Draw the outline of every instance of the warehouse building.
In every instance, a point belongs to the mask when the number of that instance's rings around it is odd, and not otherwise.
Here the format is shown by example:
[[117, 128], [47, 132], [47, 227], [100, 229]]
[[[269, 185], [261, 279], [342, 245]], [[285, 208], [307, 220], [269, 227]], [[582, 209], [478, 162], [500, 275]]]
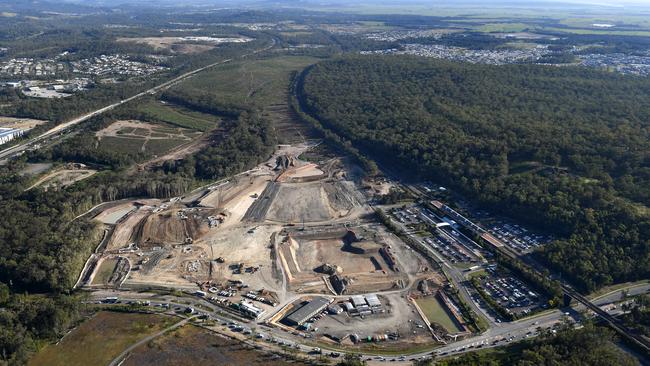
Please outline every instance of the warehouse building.
[[21, 136], [23, 133], [23, 131], [18, 129], [8, 128], [0, 128], [0, 144], [3, 144], [12, 140], [17, 137]]
[[301, 325], [322, 311], [331, 303], [330, 299], [323, 297], [315, 297], [311, 301], [289, 314], [285, 319], [285, 323], [292, 326]]

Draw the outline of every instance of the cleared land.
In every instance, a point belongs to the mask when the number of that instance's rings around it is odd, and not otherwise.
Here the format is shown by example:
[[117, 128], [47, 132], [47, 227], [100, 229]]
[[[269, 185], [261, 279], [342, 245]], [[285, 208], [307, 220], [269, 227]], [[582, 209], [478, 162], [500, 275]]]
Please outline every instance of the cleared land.
[[320, 181], [322, 182], [298, 183], [279, 183], [275, 182], [269, 185], [260, 198], [246, 215], [247, 219], [251, 221], [261, 221], [268, 220], [273, 222], [294, 223], [305, 223], [321, 222], [348, 216], [355, 207], [361, 206], [358, 192], [346, 182], [332, 181]]
[[67, 366], [106, 365], [130, 345], [147, 336], [156, 333], [178, 320], [174, 318], [160, 315], [146, 314], [121, 313], [107, 312], [99, 312], [70, 333], [58, 345], [48, 345], [40, 351], [27, 363], [31, 366]]
[[363, 231], [368, 238], [357, 237], [354, 232], [345, 230], [336, 232], [301, 232], [287, 237], [279, 247], [279, 254], [292, 289], [298, 292], [328, 292], [323, 278], [328, 276], [322, 269], [323, 265], [335, 266], [338, 270], [338, 275], [350, 280], [345, 293], [363, 292], [385, 290], [402, 287], [405, 279], [393, 270], [393, 266], [389, 265], [380, 252], [384, 245], [376, 241], [372, 233]]
[[416, 300], [417, 304], [430, 322], [439, 324], [445, 328], [448, 332], [453, 333], [462, 331], [454, 320], [450, 316], [444, 306], [437, 297], [428, 297]]
[[103, 211], [94, 218], [96, 220], [101, 222], [105, 224], [113, 225], [120, 221], [124, 217], [130, 212], [135, 209], [134, 204], [130, 202], [125, 204], [112, 207]]
[[297, 223], [305, 221], [305, 222], [324, 221], [334, 217], [334, 213], [329, 204], [325, 190], [319, 183], [311, 184], [281, 185], [277, 194], [268, 212], [267, 218], [274, 221], [289, 222]]
[[192, 365], [196, 366], [229, 365], [302, 365], [296, 362], [288, 363], [279, 358], [272, 355], [261, 353], [242, 343], [221, 337], [209, 331], [191, 325], [187, 325], [160, 337], [134, 350], [133, 354], [122, 364], [126, 366], [153, 366]]
[[48, 122], [44, 120], [31, 119], [25, 118], [20, 118], [6, 117], [0, 116], [0, 127], [5, 128], [13, 128], [25, 130], [28, 130], [40, 125]]
[[145, 208], [141, 207], [128, 215], [116, 228], [107, 246], [107, 250], [114, 250], [125, 247], [132, 243], [135, 236], [134, 231], [136, 227], [150, 212]]
[[213, 115], [202, 113], [166, 103], [154, 101], [140, 105], [139, 110], [153, 119], [183, 128], [192, 129], [199, 131], [207, 131], [217, 127], [221, 119]]
[[117, 121], [105, 128], [95, 133], [99, 141], [99, 148], [106, 150], [113, 150], [118, 149], [122, 151], [127, 151], [135, 153], [141, 152], [156, 155], [166, 152], [184, 143], [190, 142], [200, 136], [201, 132], [179, 127], [155, 125], [150, 123], [133, 120], [126, 121]]
[[27, 189], [31, 189], [36, 187], [40, 187], [45, 190], [51, 189], [64, 188], [79, 181], [87, 178], [95, 174], [97, 170], [89, 169], [62, 169], [60, 170], [56, 170], [46, 175], [38, 180], [31, 186]]
[[[323, 317], [317, 324], [318, 329], [315, 333], [315, 338], [324, 343], [333, 345], [333, 343], [325, 334], [335, 335], [339, 337], [344, 337], [350, 334], [357, 334], [362, 341], [355, 346], [348, 338], [342, 343], [347, 347], [363, 350], [380, 352], [403, 351], [416, 349], [424, 344], [431, 346], [432, 340], [431, 333], [424, 325], [414, 306], [399, 294], [381, 295], [380, 300], [386, 312], [382, 314], [373, 314], [363, 318], [356, 316], [350, 316], [345, 313]], [[366, 342], [367, 337], [388, 334], [399, 334], [399, 339], [395, 341], [383, 342]]]
[[140, 38], [118, 38], [117, 42], [129, 42], [148, 45], [157, 50], [169, 50], [176, 53], [187, 54], [192, 54], [204, 52], [210, 50], [223, 43], [237, 43], [248, 42], [252, 39], [245, 37], [142, 37]]

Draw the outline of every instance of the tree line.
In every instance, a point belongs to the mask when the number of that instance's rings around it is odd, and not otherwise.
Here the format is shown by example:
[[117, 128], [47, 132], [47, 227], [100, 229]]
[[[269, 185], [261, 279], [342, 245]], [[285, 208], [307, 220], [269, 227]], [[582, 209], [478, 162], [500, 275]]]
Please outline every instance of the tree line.
[[650, 274], [650, 216], [646, 213], [650, 200], [650, 134], [650, 105], [645, 101], [650, 94], [650, 80], [612, 74], [581, 68], [562, 68], [534, 65], [475, 65], [403, 56], [353, 56], [319, 63], [303, 72], [298, 91], [302, 108], [330, 132], [350, 141], [352, 147], [415, 178], [432, 180], [453, 186], [491, 211], [513, 216], [556, 234], [560, 238], [534, 254], [542, 261], [561, 272], [584, 292], [612, 283], [648, 278]]

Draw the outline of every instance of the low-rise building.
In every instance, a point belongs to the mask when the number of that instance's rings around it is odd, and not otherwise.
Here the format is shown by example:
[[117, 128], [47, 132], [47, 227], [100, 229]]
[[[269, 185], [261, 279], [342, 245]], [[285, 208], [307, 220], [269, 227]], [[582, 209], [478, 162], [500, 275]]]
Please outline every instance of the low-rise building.
[[245, 301], [241, 301], [239, 304], [239, 308], [242, 313], [246, 315], [255, 319], [259, 318], [259, 317], [265, 313], [266, 312], [262, 309], [254, 305], [253, 303]]
[[301, 325], [322, 311], [331, 303], [330, 299], [323, 297], [315, 297], [311, 301], [289, 314], [285, 319], [286, 323], [293, 326], [297, 325]]
[[23, 131], [19, 129], [7, 128], [0, 128], [0, 144], [3, 144], [8, 142], [16, 138], [21, 136], [23, 133]]

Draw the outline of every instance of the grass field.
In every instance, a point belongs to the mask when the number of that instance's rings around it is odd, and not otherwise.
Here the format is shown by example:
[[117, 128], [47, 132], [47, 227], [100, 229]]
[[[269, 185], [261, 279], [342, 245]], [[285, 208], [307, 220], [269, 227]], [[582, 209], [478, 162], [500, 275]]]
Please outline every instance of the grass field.
[[280, 366], [289, 365], [304, 365], [300, 363], [289, 363], [279, 359], [275, 359], [271, 355], [260, 353], [241, 343], [221, 337], [209, 331], [190, 325], [185, 325], [158, 338], [134, 350], [131, 356], [124, 362], [122, 366], [142, 366], [183, 365], [201, 366], [220, 365], [276, 365]]
[[220, 121], [218, 117], [211, 115], [185, 109], [178, 106], [174, 106], [167, 104], [163, 104], [157, 101], [151, 101], [140, 106], [139, 110], [145, 113], [151, 117], [162, 122], [181, 127], [202, 131], [207, 131], [216, 127]]
[[279, 90], [286, 90], [289, 80], [290, 71], [297, 71], [319, 60], [315, 58], [296, 56], [281, 56], [268, 59], [256, 60], [247, 60], [226, 64], [216, 67], [196, 78], [192, 78], [180, 84], [177, 88], [184, 89], [194, 89], [214, 96], [225, 104], [244, 105], [254, 105], [263, 107], [273, 104], [286, 103], [286, 94]]
[[163, 329], [179, 319], [165, 316], [150, 314], [139, 314], [108, 312], [99, 312], [93, 317], [83, 323], [69, 334], [57, 345], [49, 345], [42, 349], [28, 362], [28, 366], [69, 366], [106, 365], [130, 345], [145, 337]]
[[426, 316], [429, 321], [433, 323], [436, 323], [442, 326], [448, 331], [452, 333], [462, 331], [457, 325], [455, 321], [453, 320], [445, 309], [443, 304], [435, 297], [429, 297], [425, 298], [416, 300], [418, 305]]
[[103, 137], [99, 145], [100, 149], [108, 151], [119, 151], [123, 153], [134, 154], [139, 154], [142, 150], [142, 146], [145, 140], [140, 138], [131, 138], [115, 137], [109, 136], [107, 137]]
[[117, 258], [110, 258], [103, 261], [97, 271], [93, 279], [92, 284], [100, 285], [108, 283], [108, 281], [113, 273], [118, 262]]
[[521, 32], [532, 27], [530, 24], [520, 23], [489, 23], [491, 24], [486, 24], [476, 27], [475, 31], [476, 30], [482, 32]]

